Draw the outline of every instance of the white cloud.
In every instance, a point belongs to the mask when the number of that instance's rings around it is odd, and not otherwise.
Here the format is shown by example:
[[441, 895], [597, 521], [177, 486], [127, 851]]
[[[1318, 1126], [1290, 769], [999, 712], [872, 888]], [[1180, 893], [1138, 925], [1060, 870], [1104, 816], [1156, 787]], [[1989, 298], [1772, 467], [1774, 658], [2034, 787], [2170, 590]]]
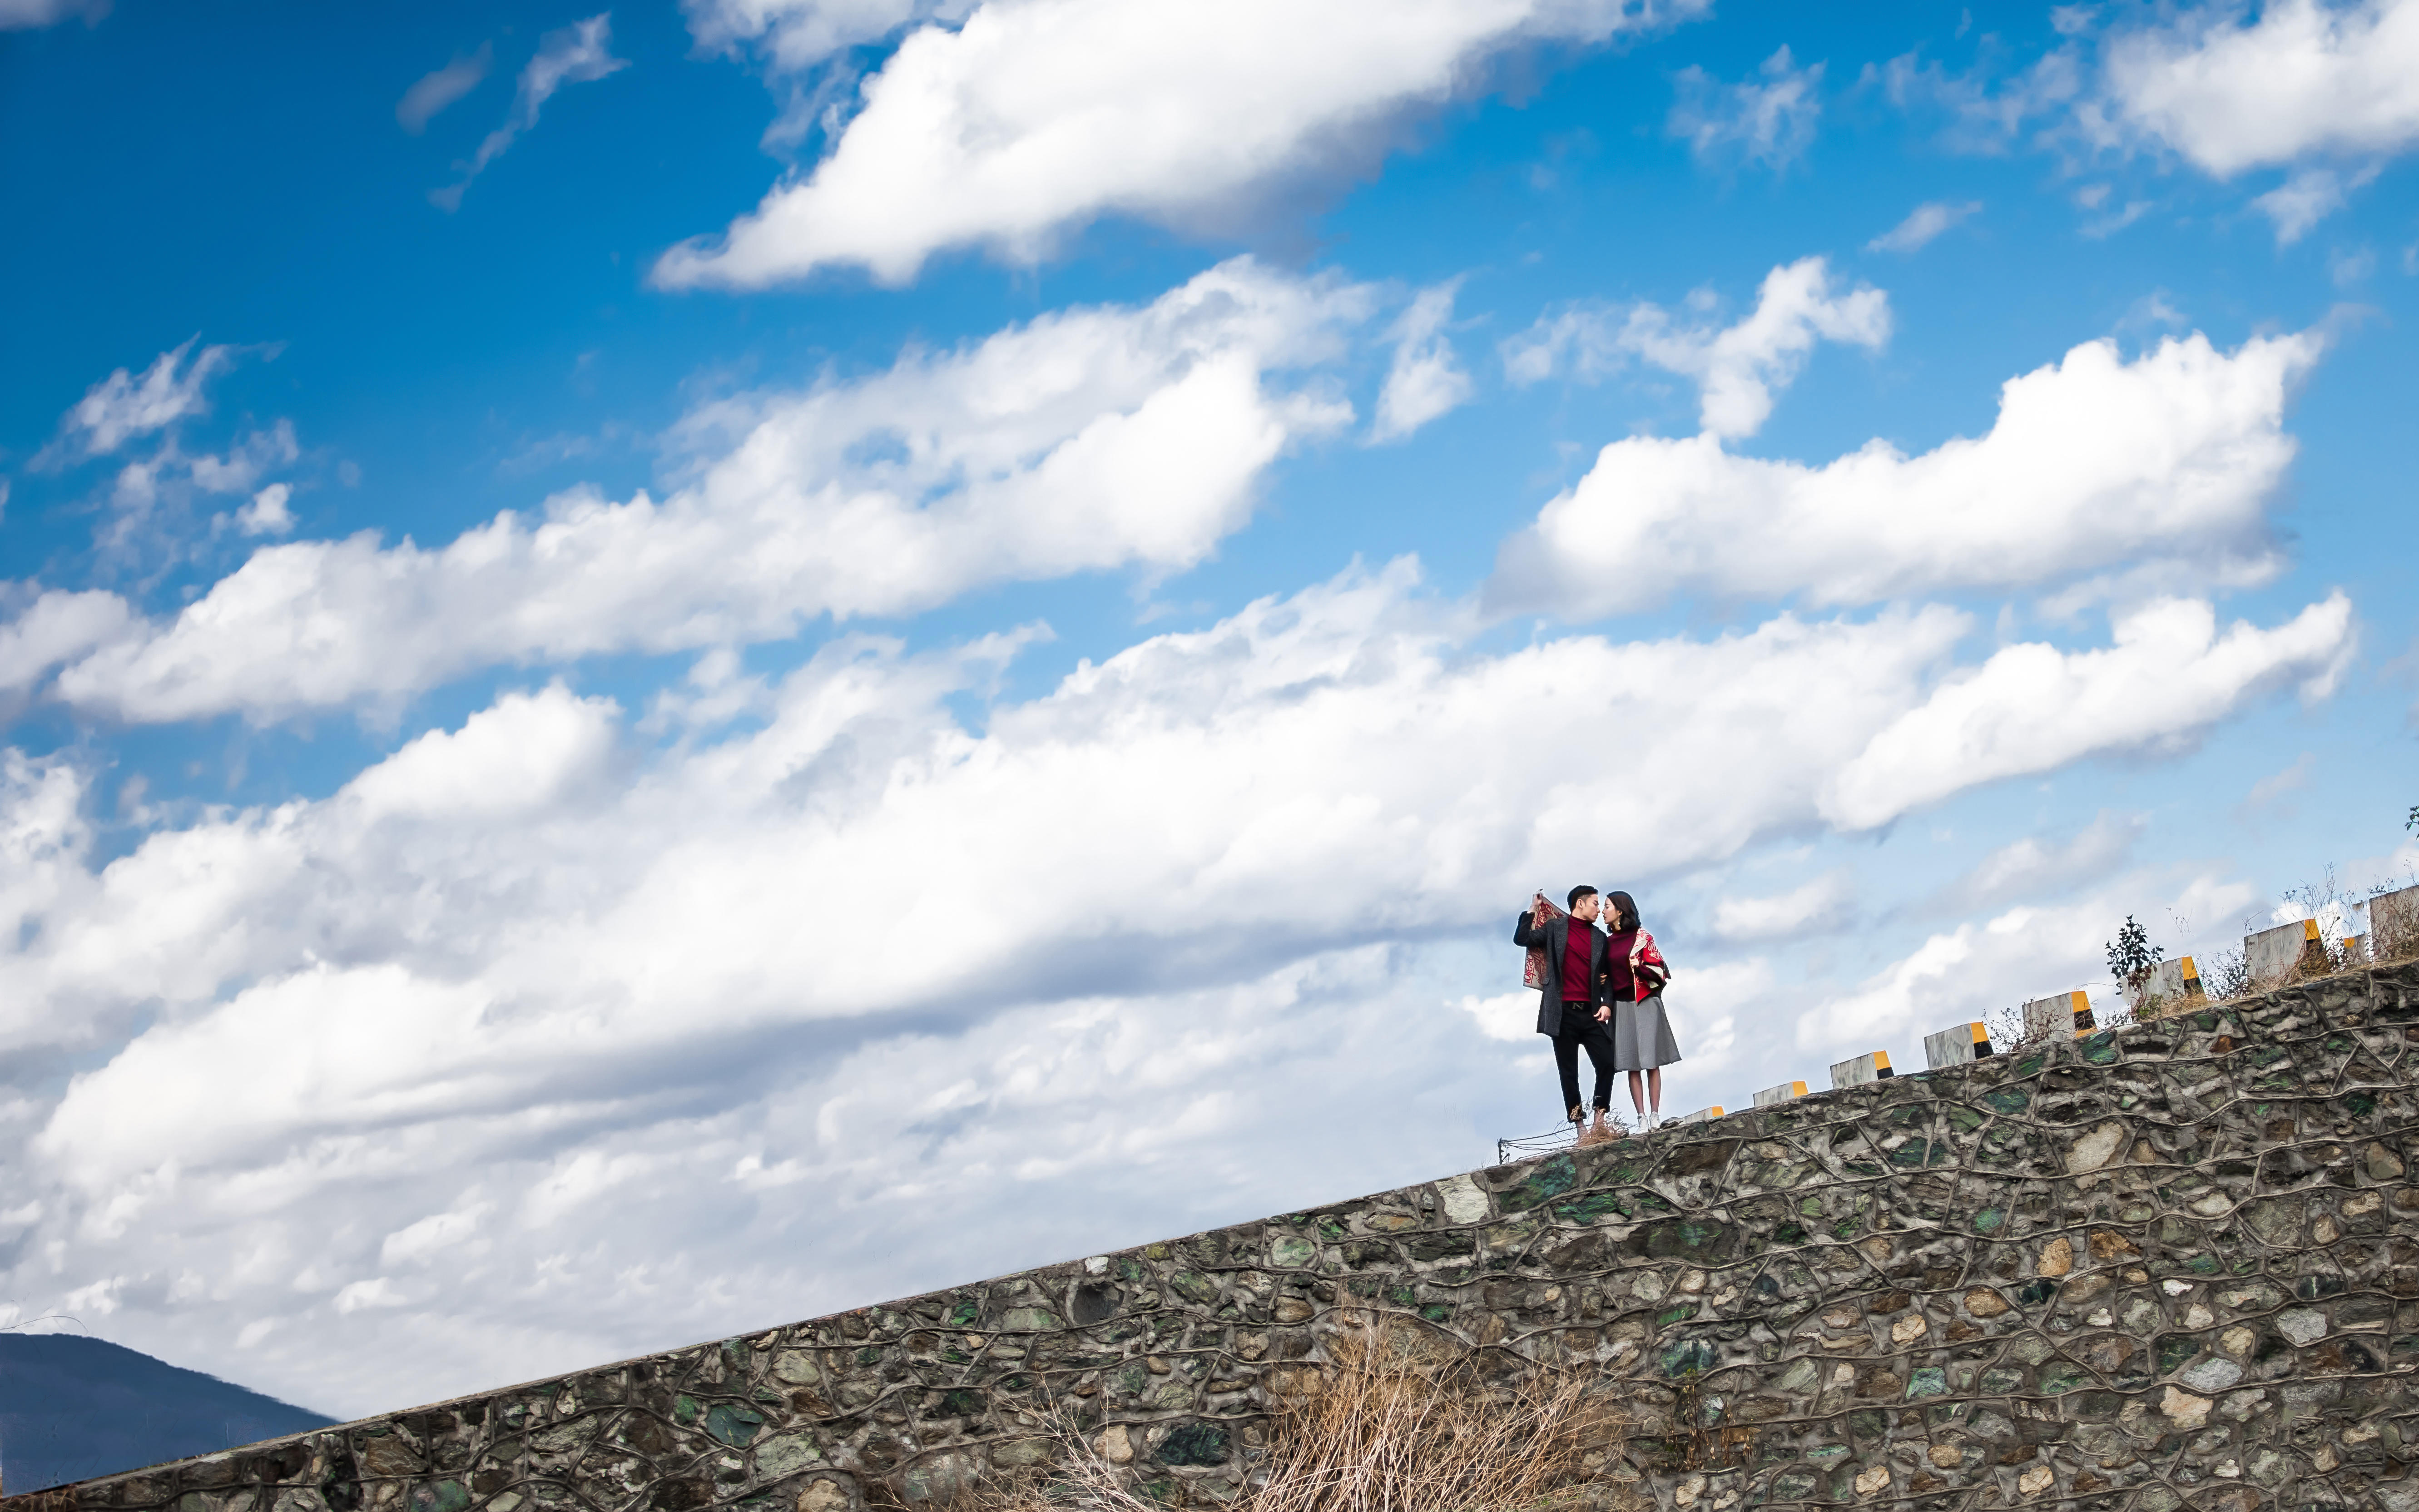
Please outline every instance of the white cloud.
[[419, 78], [402, 96], [395, 108], [395, 119], [406, 132], [420, 135], [432, 118], [470, 92], [486, 75], [492, 64], [493, 43], [483, 42], [475, 54], [455, 56], [448, 64]]
[[[2149, 919], [2178, 915], [2209, 920], [2231, 917], [2257, 897], [2248, 886], [2203, 875], [2178, 883], [2134, 872], [2068, 906], [2015, 906], [1988, 920], [1932, 935], [1908, 954], [1849, 992], [1829, 998], [1800, 1016], [1795, 1040], [1800, 1050], [1842, 1055], [1887, 1047], [2057, 992], [2086, 989], [2096, 1004], [2115, 1002], [2115, 985], [2106, 973], [2103, 945], [2128, 912]], [[2182, 954], [2199, 942], [2169, 940], [2170, 954]]]
[[2024, 898], [2039, 900], [2114, 871], [2127, 859], [2148, 825], [2140, 815], [2119, 815], [2103, 811], [2088, 826], [2061, 843], [2046, 843], [2038, 836], [2027, 836], [1994, 850], [1976, 865], [1923, 903], [1926, 910], [1962, 913], [2000, 906]]
[[1954, 204], [1934, 201], [1919, 205], [1895, 227], [1867, 243], [1868, 250], [1913, 253], [1983, 208], [1980, 201], [1970, 201]]
[[2349, 176], [2329, 168], [2311, 167], [2296, 170], [2284, 184], [2253, 199], [2252, 204], [2273, 222], [2279, 245], [2294, 243], [2319, 222], [2347, 203], [2350, 191], [2361, 187], [2376, 177], [2378, 170], [2374, 165]]
[[395, 1289], [388, 1277], [378, 1276], [351, 1283], [341, 1288], [333, 1298], [332, 1306], [339, 1315], [354, 1313], [365, 1308], [385, 1308], [404, 1305], [408, 1300]]
[[1341, 429], [1352, 410], [1323, 389], [1275, 389], [1271, 375], [1330, 362], [1371, 306], [1367, 290], [1329, 279], [1302, 280], [1240, 258], [1214, 268], [1146, 307], [1062, 310], [950, 352], [906, 352], [888, 372], [793, 393], [747, 394], [694, 411], [676, 438], [690, 477], [666, 498], [611, 503], [581, 491], [556, 497], [534, 520], [508, 512], [436, 549], [360, 537], [267, 547], [170, 621], [66, 670], [57, 692], [77, 705], [134, 720], [183, 719], [235, 709], [254, 717], [427, 688], [474, 667], [628, 651], [665, 652], [788, 637], [811, 618], [914, 613], [981, 584], [1136, 566], [1157, 574], [1194, 565], [1250, 517], [1261, 473], [1290, 442]]
[[1733, 455], [1713, 433], [1681, 440], [1634, 436], [1604, 447], [1593, 470], [1504, 546], [1485, 596], [1493, 612], [1549, 611], [1582, 619], [1648, 608], [1682, 592], [1838, 605], [1964, 589], [2011, 589], [2158, 560], [2187, 562], [2222, 578], [2254, 578], [2274, 563], [2264, 511], [2296, 450], [2282, 420], [2289, 391], [2322, 350], [2317, 334], [2255, 338], [2226, 355], [2199, 336], [2169, 340], [2128, 363], [2109, 340], [2077, 346], [2059, 363], [2008, 380], [1992, 431], [1909, 456], [1881, 440], [1822, 467]]
[[2251, 21], [2238, 6], [2211, 6], [2184, 12], [2171, 23], [2118, 35], [2104, 45], [2107, 106], [2113, 125], [2156, 138], [2213, 176], [2227, 177], [2257, 167], [2288, 164], [2316, 154], [2396, 153], [2419, 141], [2419, 4], [2411, 0], [2365, 0], [2332, 7], [2315, 0], [2270, 0]]
[[1697, 66], [1685, 69], [1674, 78], [1677, 98], [1666, 122], [1671, 135], [1687, 141], [1700, 161], [1760, 162], [1780, 170], [1812, 145], [1821, 106], [1819, 90], [1826, 65], [1817, 63], [1802, 69], [1794, 66], [1790, 49], [1784, 44], [1760, 66], [1761, 85], [1752, 78], [1734, 85], [1721, 84]]
[[2089, 751], [2179, 748], [2242, 701], [2280, 684], [2297, 683], [2313, 698], [2329, 692], [2353, 642], [2350, 602], [2338, 593], [2271, 630], [2238, 622], [2219, 635], [2214, 611], [2205, 601], [2156, 601], [2117, 617], [2110, 649], [2067, 654], [2042, 643], [2010, 645], [1885, 730], [1835, 779], [1822, 805], [1826, 817], [1847, 828], [1872, 827], [1980, 781], [2059, 767]]
[[290, 533], [295, 523], [288, 505], [291, 495], [290, 486], [280, 482], [261, 489], [235, 516], [236, 526], [244, 535], [253, 536], [267, 534], [280, 535]]
[[852, 48], [878, 41], [911, 23], [933, 21], [957, 22], [975, 8], [976, 0], [682, 0], [691, 31], [701, 47], [728, 54], [746, 46], [757, 50], [776, 71], [809, 69]]
[[1844, 869], [1835, 869], [1786, 892], [1764, 897], [1725, 897], [1716, 902], [1712, 930], [1718, 938], [1735, 941], [1780, 940], [1837, 927], [1850, 916], [1856, 896], [1855, 878]]
[[1390, 370], [1378, 402], [1371, 438], [1380, 441], [1400, 440], [1469, 400], [1472, 391], [1471, 379], [1458, 363], [1444, 330], [1452, 312], [1456, 286], [1447, 285], [1422, 291], [1390, 333], [1397, 344]]
[[0, 709], [32, 692], [54, 668], [125, 636], [132, 626], [133, 616], [123, 599], [109, 591], [42, 591], [0, 627]]
[[473, 1238], [486, 1215], [494, 1211], [494, 1203], [475, 1202], [467, 1207], [428, 1216], [387, 1235], [380, 1246], [378, 1264], [383, 1268], [405, 1264], [428, 1264], [445, 1251], [466, 1243]]
[[1644, 301], [1624, 308], [1579, 306], [1553, 312], [1504, 344], [1502, 353], [1507, 375], [1515, 383], [1534, 383], [1563, 372], [1585, 380], [1609, 373], [1627, 355], [1697, 380], [1702, 390], [1701, 423], [1709, 434], [1739, 438], [1755, 433], [1771, 412], [1774, 390], [1792, 382], [1820, 338], [1876, 348], [1889, 337], [1890, 319], [1886, 294], [1864, 285], [1845, 293], [1836, 291], [1826, 258], [1810, 257], [1771, 270], [1762, 284], [1755, 311], [1727, 328], [1681, 324], [1659, 306]]
[[82, 18], [87, 25], [97, 24], [111, 9], [110, 0], [0, 0], [0, 31], [41, 28], [70, 18]]
[[2070, 45], [2052, 51], [2020, 72], [1999, 79], [1987, 60], [1964, 74], [1950, 74], [1938, 63], [1918, 63], [1916, 54], [1900, 55], [1879, 69], [1868, 64], [1859, 83], [1880, 85], [1893, 105], [1909, 112], [1930, 108], [1949, 116], [1944, 144], [1955, 150], [1990, 154], [2007, 152], [2033, 117], [2072, 110], [2086, 92], [2086, 71], [2077, 49]]
[[456, 183], [430, 192], [430, 201], [449, 212], [456, 209], [469, 185], [524, 131], [535, 127], [544, 103], [564, 85], [597, 81], [629, 66], [628, 61], [611, 56], [609, 12], [604, 12], [544, 35], [538, 52], [519, 75], [515, 102], [504, 122], [484, 139], [470, 161], [460, 165], [462, 177]]
[[[1393, 140], [1402, 116], [1466, 88], [1486, 58], [1532, 40], [1594, 43], [1696, 17], [1706, 0], [1345, 0], [1311, 8], [1261, 0], [990, 0], [955, 29], [920, 24], [862, 86], [862, 107], [810, 172], [778, 186], [717, 239], [682, 243], [655, 267], [662, 286], [758, 288], [833, 267], [861, 266], [886, 285], [910, 282], [929, 256], [953, 247], [982, 246], [1016, 262], [1039, 259], [1061, 238], [1101, 215], [1129, 215], [1185, 229], [1230, 223], [1291, 188], [1372, 162]], [[904, 18], [896, 5], [810, 13], [845, 22], [798, 31], [800, 57]], [[773, 6], [752, 14], [714, 6], [711, 36], [779, 36]]]
[[[364, 1411], [797, 1315], [1477, 1162], [1487, 1136], [1546, 1121], [1551, 1092], [1526, 1040], [1491, 1040], [1482, 983], [1430, 980], [1405, 953], [1483, 932], [1513, 989], [1508, 915], [1539, 879], [1594, 873], [1610, 855], [1641, 895], [1767, 837], [1842, 823], [1833, 779], [1895, 764], [1917, 787], [1951, 779], [1909, 754], [1933, 726], [1970, 727], [2002, 664], [1958, 671], [1968, 618], [1939, 608], [1626, 644], [1577, 635], [1497, 652], [1403, 564], [1256, 604], [1205, 631], [1158, 636], [966, 725], [950, 710], [1006, 654], [994, 642], [915, 656], [872, 638], [841, 638], [769, 692], [762, 724], [716, 744], [638, 749], [615, 706], [556, 687], [505, 696], [455, 729], [428, 732], [325, 798], [199, 811], [112, 858], [97, 852], [75, 765], [12, 753], [0, 779], [0, 1045], [75, 1047], [85, 1069], [32, 1104], [39, 1135], [11, 1143], [9, 1190], [41, 1205], [7, 1281], [29, 1300], [116, 1276], [126, 1341], [208, 1358], [251, 1329], [256, 1382], [334, 1411]], [[2069, 687], [2182, 674], [2193, 686], [1970, 761], [1968, 780], [2204, 729], [2260, 677], [2242, 631], [2196, 655], [2148, 655], [2134, 630], [2114, 651], [2057, 653]], [[1671, 1096], [1741, 1054], [1743, 1010], [1771, 989], [1770, 966], [1680, 953], [1673, 992], [1689, 1039]], [[1348, 1074], [1407, 1111], [1373, 1129], [1349, 1101], [1304, 1095]], [[1106, 1211], [1073, 1200], [1113, 1173], [1149, 1175], [1150, 1197]], [[214, 1278], [207, 1307], [170, 1301], [186, 1268]], [[424, 1313], [393, 1278], [407, 1266], [447, 1302]], [[846, 1213], [801, 1245], [799, 1213]], [[1568, 759], [1618, 748], [1618, 778]], [[1322, 1151], [1271, 1178], [1271, 1151]], [[1703, 1079], [1673, 1106], [1723, 1099]]]
[[238, 349], [228, 346], [206, 347], [188, 363], [198, 336], [157, 357], [138, 379], [122, 367], [93, 387], [62, 418], [57, 438], [36, 457], [37, 466], [54, 466], [115, 453], [129, 441], [159, 431], [208, 409], [202, 390], [209, 378], [231, 364]]
[[1518, 990], [1483, 998], [1473, 995], [1465, 995], [1455, 1005], [1473, 1019], [1482, 1033], [1490, 1040], [1526, 1044], [1536, 1030], [1538, 994], [1533, 990]]

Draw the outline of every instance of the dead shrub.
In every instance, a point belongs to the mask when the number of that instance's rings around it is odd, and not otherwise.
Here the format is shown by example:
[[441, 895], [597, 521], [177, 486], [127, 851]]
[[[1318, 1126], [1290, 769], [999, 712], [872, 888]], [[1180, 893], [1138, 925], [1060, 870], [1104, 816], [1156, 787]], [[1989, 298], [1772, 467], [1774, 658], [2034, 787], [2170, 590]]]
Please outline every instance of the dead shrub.
[[[1517, 1370], [1490, 1379], [1485, 1357], [1415, 1330], [1370, 1325], [1340, 1333], [1329, 1341], [1327, 1364], [1289, 1366], [1290, 1386], [1267, 1427], [1268, 1443], [1240, 1486], [1212, 1489], [1235, 1512], [1602, 1512], [1645, 1504], [1627, 1486], [1602, 1478], [1617, 1455], [1624, 1420], [1602, 1397], [1587, 1393], [1592, 1372], [1557, 1369], [1504, 1357]], [[1055, 1462], [1046, 1472], [981, 1483], [970, 1490], [973, 1512], [1164, 1512], [1105, 1458], [1097, 1437], [1062, 1419]]]

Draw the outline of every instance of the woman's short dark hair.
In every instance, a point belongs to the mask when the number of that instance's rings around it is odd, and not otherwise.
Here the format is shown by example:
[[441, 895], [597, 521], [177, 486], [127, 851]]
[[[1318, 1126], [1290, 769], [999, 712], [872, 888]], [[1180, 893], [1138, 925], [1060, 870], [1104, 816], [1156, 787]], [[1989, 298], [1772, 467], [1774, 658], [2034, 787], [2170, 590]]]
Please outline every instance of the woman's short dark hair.
[[1590, 886], [1582, 885], [1572, 887], [1567, 896], [1566, 906], [1573, 909], [1582, 898], [1596, 894], [1597, 889]]
[[1641, 927], [1636, 903], [1626, 891], [1614, 891], [1607, 896], [1607, 902], [1615, 912], [1615, 929], [1620, 930], [1635, 930]]

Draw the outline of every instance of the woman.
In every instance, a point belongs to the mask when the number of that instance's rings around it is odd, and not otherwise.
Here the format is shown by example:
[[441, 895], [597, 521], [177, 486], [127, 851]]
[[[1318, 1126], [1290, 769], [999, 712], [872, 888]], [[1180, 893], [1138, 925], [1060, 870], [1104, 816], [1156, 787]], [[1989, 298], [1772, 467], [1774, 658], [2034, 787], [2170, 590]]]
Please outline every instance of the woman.
[[1605, 998], [1614, 1006], [1613, 1033], [1616, 1070], [1626, 1070], [1632, 1103], [1640, 1114], [1641, 1130], [1652, 1130], [1659, 1121], [1661, 1066], [1683, 1059], [1665, 1014], [1661, 995], [1670, 971], [1651, 934], [1642, 929], [1634, 900], [1624, 890], [1608, 895], [1604, 907], [1604, 926], [1607, 931]]

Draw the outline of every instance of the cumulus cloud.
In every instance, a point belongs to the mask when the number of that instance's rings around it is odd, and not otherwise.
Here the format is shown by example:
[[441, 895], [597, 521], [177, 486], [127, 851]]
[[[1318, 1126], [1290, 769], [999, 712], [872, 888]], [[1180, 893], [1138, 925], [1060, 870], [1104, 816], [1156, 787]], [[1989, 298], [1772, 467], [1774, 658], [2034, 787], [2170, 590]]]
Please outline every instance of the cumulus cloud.
[[1666, 123], [1672, 136], [1687, 141], [1699, 161], [1708, 162], [1759, 162], [1780, 171], [1812, 145], [1821, 106], [1819, 90], [1825, 68], [1822, 62], [1801, 69], [1794, 65], [1790, 49], [1784, 44], [1764, 62], [1756, 75], [1737, 84], [1722, 84], [1697, 66], [1683, 69], [1674, 80], [1677, 98]]
[[1755, 311], [1727, 328], [1682, 322], [1658, 305], [1643, 301], [1625, 307], [1580, 305], [1551, 312], [1504, 344], [1502, 354], [1507, 375], [1515, 383], [1531, 384], [1564, 373], [1584, 381], [1605, 376], [1630, 356], [1697, 381], [1702, 391], [1701, 424], [1711, 436], [1740, 437], [1753, 434], [1770, 414], [1774, 392], [1795, 379], [1818, 339], [1876, 348], [1887, 340], [1891, 324], [1886, 294], [1863, 285], [1844, 293], [1836, 288], [1826, 258], [1810, 257], [1770, 270], [1761, 285]]
[[[485, 138], [471, 159], [460, 165], [461, 177], [455, 183], [430, 192], [430, 201], [449, 212], [456, 209], [470, 184], [524, 131], [535, 127], [543, 105], [564, 85], [598, 81], [629, 66], [628, 61], [611, 56], [609, 12], [604, 12], [544, 35], [538, 51], [519, 75], [514, 105], [503, 123]], [[399, 121], [413, 99], [408, 93], [398, 110]], [[425, 78], [414, 90], [431, 83]]]
[[1471, 380], [1458, 362], [1444, 330], [1452, 312], [1456, 289], [1449, 285], [1423, 291], [1393, 328], [1396, 350], [1378, 401], [1372, 440], [1386, 441], [1406, 439], [1423, 425], [1468, 401], [1472, 391]]
[[[1418, 961], [1426, 943], [1500, 929], [1537, 878], [1590, 872], [1613, 854], [1638, 887], [1725, 860], [1764, 836], [1877, 821], [1854, 801], [1885, 776], [1936, 793], [1960, 749], [1972, 781], [2199, 731], [2275, 678], [2273, 635], [2237, 630], [2196, 651], [2158, 627], [2123, 629], [2115, 648], [2048, 653], [2088, 710], [2042, 738], [1971, 739], [2011, 682], [1998, 657], [1960, 669], [1969, 619], [1938, 607], [1631, 643], [1577, 635], [1502, 651], [1400, 563], [1254, 605], [1205, 630], [1156, 636], [968, 724], [952, 709], [1016, 648], [997, 639], [913, 655], [881, 638], [841, 637], [768, 692], [762, 724], [719, 742], [642, 753], [616, 704], [557, 686], [507, 694], [455, 727], [425, 733], [326, 797], [198, 812], [109, 858], [83, 816], [87, 777], [69, 761], [8, 752], [0, 776], [0, 1045], [76, 1049], [73, 1078], [23, 1090], [10, 1186], [42, 1206], [8, 1285], [29, 1299], [121, 1275], [125, 1337], [217, 1359], [241, 1330], [258, 1352], [246, 1376], [326, 1408], [363, 1411], [1194, 1226], [1470, 1160], [1530, 1105], [1526, 1043], [1492, 1040]], [[1695, 1074], [1735, 1052], [1738, 1010], [1771, 985], [1764, 963], [1686, 961]], [[1375, 1140], [1325, 1119], [1339, 1079], [1408, 1091], [1423, 1131]], [[1182, 1163], [1155, 1196], [1065, 1227], [1072, 1193]], [[1494, 1127], [1472, 1126], [1472, 1066], [1523, 1090]], [[156, 1235], [216, 1288], [208, 1307], [175, 1304]], [[1300, 1147], [1310, 1130], [1337, 1153], [1269, 1187], [1268, 1152]], [[1617, 779], [1568, 759], [1619, 746]], [[845, 1211], [802, 1251], [797, 1223]]]
[[1893, 228], [1867, 243], [1867, 250], [1909, 253], [1918, 250], [1982, 208], [1980, 202], [1971, 201], [1955, 204], [1934, 201], [1919, 205]]
[[290, 485], [277, 483], [262, 488], [235, 515], [235, 523], [241, 533], [251, 536], [266, 534], [281, 535], [291, 532], [295, 523], [288, 505], [291, 495]]
[[2202, 600], [2160, 600], [2117, 617], [2111, 648], [2072, 655], [2037, 642], [2006, 647], [1883, 731], [1836, 779], [1822, 804], [1826, 816], [1847, 828], [1872, 827], [1979, 781], [2023, 772], [2051, 770], [2091, 751], [2179, 748], [2201, 728], [2180, 717], [2189, 708], [2215, 717], [2268, 687], [2294, 682], [2311, 698], [2328, 693], [2352, 646], [2351, 608], [2339, 592], [2271, 630], [2238, 622], [2220, 635], [2212, 608]]
[[[2257, 899], [2255, 890], [2242, 883], [2204, 874], [2172, 881], [2135, 873], [2072, 903], [2058, 906], [2019, 905], [1980, 922], [1933, 934], [1913, 950], [1850, 991], [1829, 997], [1799, 1017], [1795, 1039], [1799, 1049], [1827, 1055], [1846, 1055], [1896, 1044], [2053, 993], [2084, 989], [2099, 1003], [2114, 1000], [2114, 985], [2105, 972], [2104, 943], [2115, 920], [2134, 912], [2149, 918], [2176, 915], [2209, 919], [2230, 918]], [[2145, 907], [2146, 895], [2164, 906]], [[2177, 941], [2170, 944], [2191, 949], [2196, 942]]]
[[11, 710], [45, 680], [53, 669], [120, 638], [131, 629], [134, 617], [124, 600], [112, 592], [95, 590], [79, 592], [54, 590], [35, 593], [0, 628], [0, 710]]
[[1712, 927], [1717, 938], [1734, 941], [1764, 941], [1783, 939], [1836, 927], [1849, 917], [1856, 896], [1855, 878], [1845, 869], [1836, 869], [1781, 894], [1766, 896], [1729, 896], [1716, 902]]
[[403, 94], [395, 108], [395, 118], [404, 131], [414, 135], [422, 134], [430, 119], [468, 94], [483, 81], [492, 66], [493, 43], [483, 42], [475, 54], [455, 56], [444, 66], [421, 77]]
[[2003, 906], [2022, 899], [2041, 900], [2117, 870], [2127, 859], [2148, 825], [2144, 816], [2101, 812], [2090, 825], [2061, 842], [2029, 835], [2000, 847], [1919, 904], [1926, 911], [1966, 913]]
[[2272, 0], [2252, 18], [2236, 6], [2210, 6], [2110, 39], [2103, 53], [2110, 124], [2152, 137], [2215, 177], [2226, 177], [2257, 167], [2287, 164], [2315, 154], [2398, 153], [2419, 139], [2419, 4], [2411, 0], [2364, 0], [2334, 7], [2316, 0]]
[[2271, 570], [2275, 560], [2264, 512], [2296, 450], [2282, 423], [2290, 391], [2322, 350], [2316, 333], [2256, 338], [2225, 354], [2199, 335], [2168, 340], [2129, 362], [2106, 339], [2073, 347], [2059, 363], [2008, 380], [1993, 429], [1910, 456], [1882, 440], [1820, 467], [1733, 455], [1714, 432], [1688, 439], [1627, 438], [1604, 447], [1591, 471], [1503, 546], [1485, 599], [1494, 612], [1549, 611], [1579, 619], [1645, 609], [1679, 593], [1850, 604], [1964, 589], [2011, 589], [2164, 559], [2242, 579]]
[[74, 704], [131, 720], [176, 720], [235, 710], [254, 718], [426, 688], [474, 667], [628, 651], [664, 652], [785, 638], [817, 616], [903, 615], [982, 584], [1135, 566], [1161, 574], [1195, 564], [1250, 517], [1261, 473], [1293, 440], [1340, 430], [1352, 410], [1324, 390], [1279, 388], [1273, 377], [1332, 360], [1372, 304], [1366, 289], [1330, 279], [1298, 279], [1240, 258], [1207, 271], [1147, 307], [1070, 308], [948, 352], [908, 351], [886, 373], [709, 404], [689, 415], [675, 438], [688, 478], [660, 501], [644, 494], [618, 504], [581, 491], [556, 497], [535, 519], [509, 511], [435, 549], [363, 536], [267, 547], [175, 616], [65, 671], [56, 691]]
[[[886, 285], [910, 282], [929, 256], [949, 248], [979, 245], [1015, 261], [1037, 260], [1059, 239], [1102, 214], [1129, 215], [1184, 229], [1229, 223], [1275, 193], [1374, 161], [1406, 113], [1447, 100], [1491, 55], [1526, 42], [1596, 43], [1689, 19], [1708, 9], [1706, 0], [1427, 0], [1412, 5], [1345, 0], [1311, 8], [1268, 0], [990, 0], [957, 26], [917, 25], [861, 89], [861, 105], [822, 161], [803, 177], [780, 184], [717, 238], [683, 242], [657, 261], [654, 278], [664, 287], [758, 288], [835, 267], [862, 267]], [[942, 13], [888, 3], [843, 9], [767, 5], [697, 8], [714, 37], [780, 37], [794, 20], [798, 56], [811, 56], [877, 25]]]

